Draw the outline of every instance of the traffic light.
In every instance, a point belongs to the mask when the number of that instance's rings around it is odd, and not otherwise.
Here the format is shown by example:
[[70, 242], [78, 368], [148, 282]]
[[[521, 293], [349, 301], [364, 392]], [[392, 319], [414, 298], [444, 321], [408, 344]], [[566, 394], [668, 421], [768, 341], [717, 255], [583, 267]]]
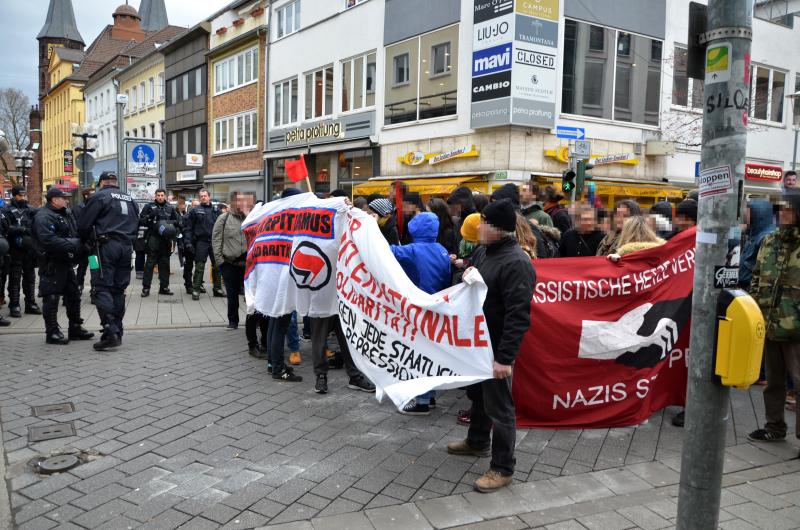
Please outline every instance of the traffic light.
[[578, 160], [577, 165], [576, 192], [578, 195], [582, 194], [585, 185], [585, 181], [593, 178], [591, 174], [587, 174], [586, 171], [593, 168], [593, 164], [589, 164], [582, 160]]
[[575, 188], [576, 184], [575, 182], [577, 174], [572, 168], [562, 171], [562, 191], [566, 193], [571, 193]]

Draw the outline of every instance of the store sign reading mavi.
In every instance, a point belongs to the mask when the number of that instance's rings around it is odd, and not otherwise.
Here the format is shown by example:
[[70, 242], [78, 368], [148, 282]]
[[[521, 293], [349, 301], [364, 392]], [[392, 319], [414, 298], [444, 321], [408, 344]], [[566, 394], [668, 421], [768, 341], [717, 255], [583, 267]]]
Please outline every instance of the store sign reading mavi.
[[510, 43], [473, 52], [473, 77], [481, 76], [511, 69], [512, 59], [511, 55], [512, 47]]

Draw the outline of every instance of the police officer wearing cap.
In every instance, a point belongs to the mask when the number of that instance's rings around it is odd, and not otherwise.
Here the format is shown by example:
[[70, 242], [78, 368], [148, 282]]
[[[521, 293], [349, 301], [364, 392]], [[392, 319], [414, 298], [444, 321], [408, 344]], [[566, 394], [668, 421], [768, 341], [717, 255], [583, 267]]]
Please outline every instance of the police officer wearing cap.
[[158, 294], [170, 296], [174, 294], [169, 288], [170, 262], [173, 240], [180, 236], [179, 227], [179, 219], [176, 209], [166, 201], [166, 192], [163, 188], [155, 191], [155, 201], [145, 206], [142, 210], [140, 216], [140, 225], [146, 228], [147, 232], [146, 241], [146, 260], [144, 270], [141, 297], [149, 297], [154, 268], [157, 264], [158, 267], [160, 288]]
[[20, 301], [20, 291], [24, 291], [25, 299], [25, 314], [43, 314], [35, 301], [35, 281], [36, 251], [32, 231], [36, 209], [29, 205], [25, 188], [16, 186], [12, 188], [12, 199], [8, 205], [2, 209], [2, 213], [7, 223], [7, 235], [10, 246], [9, 259], [10, 263], [9, 284], [9, 306], [10, 316], [16, 318], [21, 317]]
[[120, 191], [116, 174], [112, 172], [103, 172], [98, 179], [99, 188], [89, 200], [78, 221], [78, 231], [82, 240], [92, 246], [98, 262], [96, 267], [91, 269], [91, 282], [96, 294], [95, 300], [103, 329], [101, 339], [93, 345], [95, 350], [102, 351], [118, 347], [121, 343], [125, 310], [125, 291], [130, 282], [132, 250], [132, 241], [137, 236], [139, 221], [139, 208], [129, 195]]
[[[34, 219], [33, 232], [38, 244], [39, 256], [40, 287], [43, 299], [42, 308], [46, 331], [46, 343], [51, 344], [66, 344], [71, 340], [89, 340], [95, 336], [82, 327], [83, 321], [80, 314], [81, 296], [74, 267], [85, 255], [84, 247], [78, 235], [76, 221], [71, 211], [67, 207], [69, 195], [55, 187], [51, 187], [46, 194], [47, 204], [38, 211]], [[58, 321], [59, 299], [63, 295], [69, 324], [67, 337], [62, 333]]]

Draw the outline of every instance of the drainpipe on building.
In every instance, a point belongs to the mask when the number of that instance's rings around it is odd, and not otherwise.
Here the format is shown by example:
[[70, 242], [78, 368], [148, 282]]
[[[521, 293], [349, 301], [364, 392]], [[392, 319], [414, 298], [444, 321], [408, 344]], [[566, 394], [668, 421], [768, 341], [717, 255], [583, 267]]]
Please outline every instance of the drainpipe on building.
[[[271, 31], [273, 11], [273, 5], [271, 0], [269, 4], [267, 24], [267, 31], [265, 77], [264, 134], [263, 138], [264, 152], [268, 151], [269, 117], [269, 99], [271, 52]], [[270, 169], [270, 161], [264, 157], [264, 191], [263, 195], [265, 203], [271, 201], [271, 194], [273, 186], [272, 175]]]

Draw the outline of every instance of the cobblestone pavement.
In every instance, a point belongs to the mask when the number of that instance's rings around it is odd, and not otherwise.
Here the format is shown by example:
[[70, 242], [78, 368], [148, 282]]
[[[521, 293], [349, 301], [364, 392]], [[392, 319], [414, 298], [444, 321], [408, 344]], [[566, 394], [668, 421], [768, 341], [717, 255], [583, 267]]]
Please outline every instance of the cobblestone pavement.
[[[302, 384], [272, 381], [263, 362], [247, 356], [243, 331], [224, 331], [224, 300], [207, 298], [197, 303], [179, 296], [168, 305], [155, 296], [142, 301], [134, 284], [126, 329], [125, 344], [115, 353], [95, 353], [86, 342], [60, 347], [46, 346], [35, 316], [16, 321], [10, 332], [0, 331], [0, 418], [7, 465], [6, 475], [15, 525], [19, 528], [248, 528], [286, 524], [285, 528], [442, 528], [468, 524], [478, 528], [630, 528], [666, 528], [674, 524], [682, 431], [669, 423], [675, 409], [654, 415], [646, 424], [633, 428], [574, 431], [523, 430], [519, 432], [515, 486], [493, 495], [472, 493], [471, 484], [486, 468], [489, 460], [447, 455], [444, 443], [464, 437], [466, 429], [455, 424], [456, 411], [467, 406], [462, 391], [443, 392], [431, 416], [411, 418], [397, 414], [389, 403], [378, 404], [372, 395], [347, 389], [345, 373], [331, 371], [329, 395], [315, 395], [306, 343], [303, 347]], [[762, 420], [760, 389], [733, 393], [727, 445], [723, 524], [724, 528], [800, 528], [800, 462], [796, 440], [757, 446], [746, 442], [746, 434]], [[78, 450], [87, 463], [52, 477], [37, 474], [30, 463], [40, 457]], [[77, 435], [41, 442], [28, 441], [28, 427], [72, 423]], [[31, 406], [72, 402], [75, 412], [34, 418]]]

